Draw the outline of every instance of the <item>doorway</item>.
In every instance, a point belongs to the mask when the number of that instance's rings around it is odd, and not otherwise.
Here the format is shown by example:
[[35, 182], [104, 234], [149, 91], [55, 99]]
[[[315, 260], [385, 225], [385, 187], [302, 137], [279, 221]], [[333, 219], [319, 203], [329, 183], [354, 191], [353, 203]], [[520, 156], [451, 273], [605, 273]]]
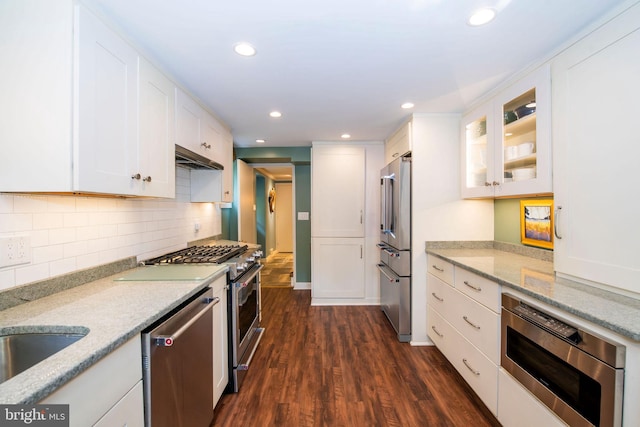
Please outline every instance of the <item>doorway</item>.
[[276, 249], [278, 253], [293, 253], [293, 222], [292, 183], [276, 183], [275, 186], [274, 196], [277, 201], [277, 209], [275, 217], [276, 245]]

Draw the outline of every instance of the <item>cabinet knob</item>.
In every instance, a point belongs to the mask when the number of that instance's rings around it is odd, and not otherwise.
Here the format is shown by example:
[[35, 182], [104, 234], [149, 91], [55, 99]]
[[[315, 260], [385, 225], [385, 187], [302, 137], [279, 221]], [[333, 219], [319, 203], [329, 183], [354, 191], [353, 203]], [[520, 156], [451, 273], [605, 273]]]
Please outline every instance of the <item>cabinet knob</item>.
[[201, 142], [201, 146], [205, 148], [206, 149], [210, 149], [211, 147], [211, 145], [206, 143], [207, 142], [203, 142], [202, 144]]
[[143, 179], [144, 182], [149, 182], [149, 184], [152, 180], [151, 176], [148, 176], [144, 178]]
[[487, 187], [491, 186], [492, 184], [488, 182], [485, 182], [484, 186], [485, 185]]
[[133, 175], [132, 174], [131, 178], [136, 180], [140, 180], [141, 179], [141, 175], [138, 173], [137, 173]]
[[499, 182], [495, 181], [493, 181], [492, 184], [494, 186], [499, 186], [500, 184]]

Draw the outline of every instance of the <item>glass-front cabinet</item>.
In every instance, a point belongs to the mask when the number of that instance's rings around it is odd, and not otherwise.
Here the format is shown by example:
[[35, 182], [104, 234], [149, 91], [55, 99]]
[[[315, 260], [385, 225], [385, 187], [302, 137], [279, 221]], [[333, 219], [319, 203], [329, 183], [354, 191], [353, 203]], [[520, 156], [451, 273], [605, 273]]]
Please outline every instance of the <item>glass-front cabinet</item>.
[[542, 67], [498, 94], [463, 117], [462, 143], [462, 198], [484, 198], [550, 194], [552, 190], [551, 174], [550, 109], [550, 75], [548, 67]]

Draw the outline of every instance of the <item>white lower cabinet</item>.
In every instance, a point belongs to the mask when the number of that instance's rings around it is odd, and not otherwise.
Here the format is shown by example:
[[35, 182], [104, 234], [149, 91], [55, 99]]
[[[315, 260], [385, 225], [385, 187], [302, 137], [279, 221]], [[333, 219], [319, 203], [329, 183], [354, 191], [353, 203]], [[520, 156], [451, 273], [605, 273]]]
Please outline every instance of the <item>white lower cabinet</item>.
[[213, 407], [215, 408], [225, 389], [228, 383], [229, 378], [228, 361], [228, 342], [227, 338], [228, 334], [227, 324], [228, 320], [227, 313], [227, 289], [226, 274], [216, 280], [212, 285], [213, 292], [213, 296], [219, 298], [219, 302], [213, 307], [213, 382], [214, 389], [213, 398]]
[[143, 406], [141, 338], [137, 335], [39, 403], [44, 404], [68, 404], [70, 413], [69, 425], [73, 427], [125, 425], [129, 427], [144, 426], [144, 411]]
[[547, 427], [566, 426], [566, 424], [550, 411], [547, 407], [534, 397], [502, 368], [500, 368], [498, 374], [498, 400], [499, 404], [498, 409], [498, 419], [504, 427], [536, 427], [543, 426]]
[[[498, 382], [497, 378], [499, 362], [500, 332], [500, 315], [494, 306], [490, 308], [484, 305], [480, 301], [493, 299], [493, 295], [500, 294], [500, 285], [489, 281], [482, 282], [482, 286], [477, 286], [482, 278], [457, 267], [446, 261], [429, 255], [427, 260], [428, 264], [427, 284], [428, 288], [428, 335], [485, 404], [492, 413], [498, 415]], [[468, 284], [474, 286], [471, 296], [467, 295]], [[460, 282], [459, 275], [464, 279]]]

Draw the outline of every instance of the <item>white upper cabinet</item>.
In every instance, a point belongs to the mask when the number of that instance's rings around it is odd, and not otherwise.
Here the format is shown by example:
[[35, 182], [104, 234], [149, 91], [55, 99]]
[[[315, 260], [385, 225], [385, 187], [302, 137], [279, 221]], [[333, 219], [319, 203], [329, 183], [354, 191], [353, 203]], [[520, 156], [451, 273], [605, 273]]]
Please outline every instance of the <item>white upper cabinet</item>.
[[75, 171], [74, 175], [75, 189], [91, 192], [133, 195], [141, 191], [141, 179], [131, 178], [143, 173], [139, 169], [138, 115], [138, 56], [135, 50], [83, 7], [77, 6], [75, 41], [77, 48], [76, 55], [76, 102], [74, 106], [74, 113], [77, 118], [77, 142], [74, 146]]
[[493, 98], [465, 115], [462, 122], [462, 197], [467, 198], [483, 198], [548, 194], [552, 192], [551, 153], [551, 126], [550, 71], [547, 65], [532, 73], [501, 92]]
[[139, 143], [141, 155], [139, 159], [139, 170], [142, 176], [144, 196], [166, 197], [175, 198], [175, 148], [175, 97], [174, 84], [159, 71], [141, 57], [140, 62], [140, 89]]
[[387, 164], [399, 157], [411, 151], [412, 147], [412, 127], [411, 120], [401, 126], [396, 132], [385, 141], [385, 164]]
[[181, 146], [216, 162], [220, 163], [220, 153], [222, 137], [220, 130], [220, 125], [215, 118], [205, 110], [191, 97], [183, 91], [176, 87], [176, 112], [177, 116], [176, 125], [176, 143]]
[[314, 143], [312, 150], [312, 199], [311, 232], [312, 237], [364, 237], [365, 153], [365, 146], [331, 145], [319, 145]]
[[638, 253], [640, 209], [638, 159], [640, 152], [638, 133], [638, 101], [640, 90], [640, 4], [637, 4], [570, 47], [552, 62], [554, 87], [553, 93], [554, 137], [554, 180], [557, 234], [554, 244], [554, 267], [559, 274], [632, 292], [636, 299], [640, 293], [640, 257]]
[[[139, 196], [174, 197], [174, 154], [167, 146], [173, 144], [173, 104], [165, 79], [161, 82], [133, 48], [84, 7], [71, 0], [54, 2], [26, 0], [17, 7], [15, 1], [0, 4], [0, 39], [10, 40], [8, 55], [2, 55], [2, 68], [6, 76], [2, 80], [3, 98], [1, 115], [6, 122], [0, 129], [1, 140], [11, 141], [10, 147], [0, 161], [0, 191], [41, 192], [71, 192]], [[159, 92], [153, 93], [149, 86], [150, 81]], [[8, 25], [18, 21], [21, 25]]]

